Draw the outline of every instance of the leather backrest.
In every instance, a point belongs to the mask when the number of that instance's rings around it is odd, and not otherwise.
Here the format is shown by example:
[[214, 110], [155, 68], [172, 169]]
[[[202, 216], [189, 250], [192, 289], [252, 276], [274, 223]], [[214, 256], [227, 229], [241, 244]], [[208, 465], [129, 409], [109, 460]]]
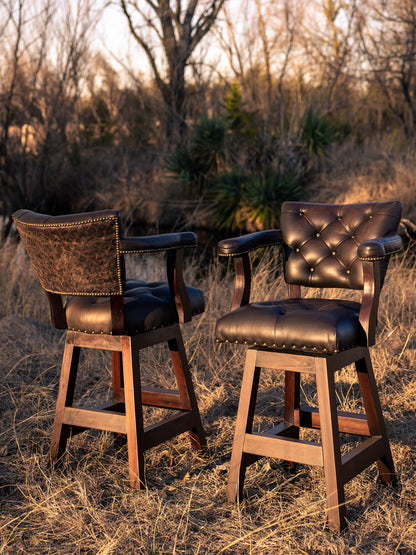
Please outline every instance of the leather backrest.
[[55, 217], [21, 209], [13, 214], [14, 222], [43, 288], [47, 291], [65, 295], [98, 295], [103, 296], [123, 294], [125, 278], [123, 257], [120, 252], [121, 225], [119, 211], [109, 210]]
[[359, 289], [363, 289], [363, 274], [362, 263], [358, 257], [358, 245], [364, 241], [386, 236], [397, 230], [401, 215], [401, 205], [398, 201], [365, 203], [324, 205], [315, 203], [283, 202], [281, 213], [281, 228], [283, 241], [285, 245], [285, 279], [287, 283], [313, 287], [329, 287]]

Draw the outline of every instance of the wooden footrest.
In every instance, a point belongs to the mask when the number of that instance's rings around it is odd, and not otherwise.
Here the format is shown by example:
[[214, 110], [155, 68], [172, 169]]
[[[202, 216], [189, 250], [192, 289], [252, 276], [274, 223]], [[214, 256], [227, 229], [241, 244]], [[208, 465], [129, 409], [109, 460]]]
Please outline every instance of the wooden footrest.
[[[350, 412], [338, 411], [338, 424], [339, 432], [357, 435], [370, 436], [367, 419], [365, 415]], [[305, 406], [301, 406], [299, 409], [295, 409], [294, 414], [294, 424], [299, 427], [304, 427], [309, 428], [320, 429], [320, 417], [318, 408]]]
[[346, 483], [376, 461], [386, 454], [386, 445], [384, 439], [380, 436], [374, 436], [362, 442], [362, 443], [342, 457], [343, 482]]
[[323, 458], [321, 445], [316, 443], [292, 438], [266, 434], [245, 434], [244, 440], [243, 451], [245, 453], [259, 456], [277, 458], [293, 462], [318, 466], [323, 466]]
[[[123, 406], [121, 403], [112, 403], [111, 401], [98, 407], [85, 409], [77, 407], [64, 407], [63, 424], [83, 429], [78, 431], [83, 431], [87, 429], [96, 429], [118, 433], [126, 434], [127, 432], [125, 412], [119, 412]], [[196, 426], [195, 419], [195, 414], [191, 411], [181, 411], [181, 412], [144, 428], [143, 450], [146, 450], [190, 430]]]

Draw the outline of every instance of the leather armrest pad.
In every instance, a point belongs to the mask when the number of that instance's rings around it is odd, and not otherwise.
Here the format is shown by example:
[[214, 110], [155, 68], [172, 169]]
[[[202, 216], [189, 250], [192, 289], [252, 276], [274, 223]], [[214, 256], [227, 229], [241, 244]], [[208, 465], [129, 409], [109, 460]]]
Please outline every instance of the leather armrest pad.
[[195, 233], [191, 232], [179, 232], [181, 233], [160, 234], [160, 235], [141, 237], [128, 237], [120, 239], [120, 248], [122, 253], [134, 253], [147, 252], [162, 251], [186, 247], [194, 247], [197, 243], [197, 238]]
[[259, 248], [274, 245], [282, 244], [282, 238], [281, 231], [276, 229], [277, 230], [271, 230], [261, 231], [245, 235], [240, 237], [227, 239], [220, 241], [218, 245], [218, 256], [238, 256]]
[[361, 260], [375, 260], [384, 258], [384, 257], [400, 251], [403, 247], [402, 240], [400, 236], [394, 232], [385, 237], [377, 238], [365, 241], [358, 246], [358, 255]]

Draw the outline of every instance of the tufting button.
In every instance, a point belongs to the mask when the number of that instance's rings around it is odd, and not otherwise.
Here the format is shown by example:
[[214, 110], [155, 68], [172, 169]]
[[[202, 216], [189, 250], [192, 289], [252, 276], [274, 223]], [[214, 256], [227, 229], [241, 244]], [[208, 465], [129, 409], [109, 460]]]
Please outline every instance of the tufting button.
[[352, 234], [351, 239], [355, 239], [355, 235], [353, 235]]
[[373, 217], [374, 216], [370, 214], [368, 218], [368, 219], [372, 219]]
[[314, 268], [310, 268], [310, 272], [314, 272]]
[[300, 249], [298, 248], [294, 249], [297, 251], [295, 252], [300, 252]]
[[333, 250], [331, 254], [334, 256], [336, 255], [336, 252], [334, 251]]
[[350, 272], [352, 271], [348, 269], [346, 272], [348, 274], [352, 273]]
[[337, 216], [337, 220], [340, 221], [342, 220], [342, 216]]
[[319, 238], [320, 237], [320, 233], [316, 233], [316, 237]]

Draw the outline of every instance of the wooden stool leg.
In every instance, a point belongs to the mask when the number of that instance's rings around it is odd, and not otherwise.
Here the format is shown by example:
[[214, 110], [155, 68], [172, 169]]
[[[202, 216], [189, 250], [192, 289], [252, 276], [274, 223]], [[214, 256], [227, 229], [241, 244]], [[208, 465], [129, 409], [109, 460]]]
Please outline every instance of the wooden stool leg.
[[201, 420], [191, 375], [189, 368], [181, 332], [178, 325], [176, 337], [168, 342], [173, 366], [180, 397], [183, 404], [183, 408], [192, 412], [193, 416], [193, 426], [189, 432], [191, 443], [193, 448], [201, 452], [205, 450], [207, 446], [205, 435]]
[[139, 489], [144, 488], [146, 483], [144, 451], [144, 439], [143, 418], [141, 388], [139, 360], [139, 348], [136, 348], [136, 337], [122, 337], [122, 361], [124, 380], [124, 389], [126, 418], [127, 440], [129, 465], [130, 487], [133, 489]]
[[386, 483], [396, 483], [396, 476], [384, 419], [382, 412], [376, 383], [375, 381], [373, 369], [369, 352], [367, 352], [366, 357], [356, 362], [356, 366], [357, 374], [370, 433], [373, 436], [382, 436], [385, 444], [385, 453], [383, 457], [377, 461], [378, 468], [381, 480]]
[[80, 353], [80, 347], [75, 347], [72, 342], [67, 337], [64, 350], [59, 387], [56, 405], [49, 457], [53, 466], [61, 458], [65, 451], [70, 432], [70, 426], [62, 424], [65, 406], [72, 406]]
[[[300, 372], [285, 371], [285, 393], [284, 416], [285, 423], [294, 425], [294, 413], [295, 409], [299, 409], [300, 403]], [[299, 439], [299, 427], [293, 427], [287, 437], [291, 437], [295, 439]], [[291, 471], [295, 471], [297, 464], [292, 461], [287, 461], [288, 464]]]
[[345, 506], [344, 484], [342, 477], [341, 456], [340, 449], [337, 412], [335, 391], [334, 374], [333, 369], [330, 368], [325, 358], [315, 358], [316, 376], [321, 432], [322, 447], [325, 477], [327, 505], [328, 523], [330, 527], [338, 531], [346, 527], [345, 516], [346, 511]]
[[122, 390], [124, 386], [123, 381], [122, 356], [121, 352], [117, 351], [112, 351], [112, 372], [113, 394], [113, 400], [116, 401], [124, 402], [124, 397], [122, 393]]
[[245, 434], [251, 432], [252, 428], [260, 373], [260, 368], [256, 366], [256, 360], [257, 352], [254, 350], [247, 350], [246, 362], [243, 376], [234, 437], [227, 490], [227, 496], [229, 501], [235, 501], [237, 496], [241, 499], [244, 484], [245, 474], [248, 463], [249, 456], [243, 453]]

